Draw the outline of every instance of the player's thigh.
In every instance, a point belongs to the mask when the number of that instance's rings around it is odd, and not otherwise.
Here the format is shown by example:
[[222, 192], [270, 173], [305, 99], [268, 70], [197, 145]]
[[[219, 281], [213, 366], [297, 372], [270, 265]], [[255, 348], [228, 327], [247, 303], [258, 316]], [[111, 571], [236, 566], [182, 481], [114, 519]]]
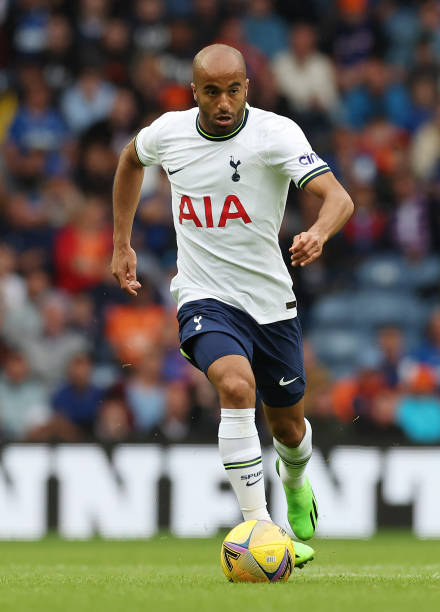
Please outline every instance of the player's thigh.
[[249, 360], [242, 355], [234, 355], [232, 354], [221, 357], [212, 363], [207, 372], [207, 376], [214, 386], [219, 394], [220, 400], [222, 407], [247, 408], [255, 407], [256, 395], [256, 389], [255, 380]]
[[217, 359], [224, 356], [237, 354], [246, 357], [251, 361], [253, 348], [251, 341], [241, 318], [245, 315], [234, 308], [213, 299], [203, 299], [186, 303], [179, 310], [177, 316], [179, 324], [179, 335], [182, 353], [197, 367], [207, 374], [208, 367]]
[[194, 364], [205, 373], [218, 392], [222, 406], [236, 408], [251, 407], [255, 405], [255, 381], [247, 352], [241, 343], [231, 335], [219, 332], [208, 332], [192, 338], [190, 342], [185, 345]]
[[[249, 354], [247, 350], [239, 340], [229, 333], [218, 331], [213, 331], [196, 335], [186, 340], [182, 345], [183, 353], [191, 362], [196, 367], [205, 373], [213, 383], [212, 379], [208, 372], [213, 372], [211, 365], [223, 358], [230, 356], [243, 358], [249, 364]], [[225, 368], [217, 368], [222, 371]]]
[[266, 418], [272, 434], [276, 439], [290, 447], [298, 445], [304, 436], [305, 431], [304, 412], [304, 400], [303, 398], [296, 403], [291, 405], [278, 407], [266, 405], [263, 401], [263, 406]]

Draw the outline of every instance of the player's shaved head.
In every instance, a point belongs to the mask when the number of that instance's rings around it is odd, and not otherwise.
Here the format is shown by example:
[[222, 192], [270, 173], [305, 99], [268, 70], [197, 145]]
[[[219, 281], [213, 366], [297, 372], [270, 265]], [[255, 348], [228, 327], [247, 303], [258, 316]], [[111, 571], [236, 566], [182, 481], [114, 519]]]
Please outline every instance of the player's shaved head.
[[223, 44], [213, 44], [204, 48], [196, 54], [193, 63], [193, 80], [196, 85], [203, 79], [211, 76], [216, 77], [228, 74], [236, 73], [242, 75], [246, 79], [246, 65], [243, 56], [240, 51], [230, 46]]
[[200, 108], [199, 117], [200, 123], [203, 129], [215, 135], [226, 135], [234, 130], [242, 121], [244, 116], [248, 83], [246, 76], [246, 66], [242, 54], [235, 48], [222, 44], [214, 44], [204, 48], [195, 56], [193, 64], [193, 80], [191, 84], [194, 98]]

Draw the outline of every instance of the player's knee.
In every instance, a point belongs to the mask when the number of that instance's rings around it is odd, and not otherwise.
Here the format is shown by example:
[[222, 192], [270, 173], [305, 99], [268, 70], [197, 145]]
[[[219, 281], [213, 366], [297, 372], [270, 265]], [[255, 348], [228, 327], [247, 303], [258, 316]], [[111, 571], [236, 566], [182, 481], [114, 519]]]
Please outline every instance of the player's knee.
[[296, 420], [285, 419], [271, 423], [273, 436], [280, 442], [286, 446], [292, 448], [299, 446], [305, 434], [305, 423], [303, 418]]
[[246, 408], [253, 407], [255, 403], [255, 382], [239, 374], [228, 374], [223, 376], [218, 385], [218, 391], [220, 396], [220, 400], [223, 407], [238, 408]]

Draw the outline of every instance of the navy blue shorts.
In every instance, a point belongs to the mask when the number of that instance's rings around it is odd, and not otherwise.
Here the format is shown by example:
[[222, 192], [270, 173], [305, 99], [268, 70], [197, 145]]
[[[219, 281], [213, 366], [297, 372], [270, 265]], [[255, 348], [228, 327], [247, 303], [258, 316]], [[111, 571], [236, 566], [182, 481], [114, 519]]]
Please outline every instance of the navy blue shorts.
[[260, 325], [248, 313], [214, 299], [203, 299], [186, 303], [178, 310], [179, 334], [183, 354], [197, 367], [206, 374], [209, 367], [214, 361], [223, 356], [234, 354], [242, 355], [249, 360], [255, 377], [257, 389], [264, 403], [269, 406], [280, 407], [296, 404], [304, 395], [305, 376], [301, 329], [298, 317], [273, 323]]

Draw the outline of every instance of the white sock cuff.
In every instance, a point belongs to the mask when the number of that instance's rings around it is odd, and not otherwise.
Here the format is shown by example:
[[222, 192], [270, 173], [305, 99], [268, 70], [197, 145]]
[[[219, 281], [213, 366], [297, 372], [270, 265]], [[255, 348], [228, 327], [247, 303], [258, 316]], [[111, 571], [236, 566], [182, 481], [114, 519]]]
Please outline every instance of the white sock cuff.
[[305, 459], [308, 460], [312, 453], [312, 429], [308, 420], [304, 419], [306, 428], [304, 436], [300, 443], [297, 447], [288, 447], [273, 437], [274, 446], [279, 455], [287, 464], [291, 463], [295, 463], [299, 460]]
[[218, 437], [228, 439], [247, 438], [257, 435], [257, 430], [255, 424], [255, 408], [243, 409], [229, 409], [221, 408], [221, 419], [219, 427]]
[[252, 461], [253, 460], [260, 459], [259, 466], [258, 463], [251, 469], [261, 468], [261, 448], [258, 436], [238, 439], [229, 439], [219, 438], [219, 449], [223, 464]]

